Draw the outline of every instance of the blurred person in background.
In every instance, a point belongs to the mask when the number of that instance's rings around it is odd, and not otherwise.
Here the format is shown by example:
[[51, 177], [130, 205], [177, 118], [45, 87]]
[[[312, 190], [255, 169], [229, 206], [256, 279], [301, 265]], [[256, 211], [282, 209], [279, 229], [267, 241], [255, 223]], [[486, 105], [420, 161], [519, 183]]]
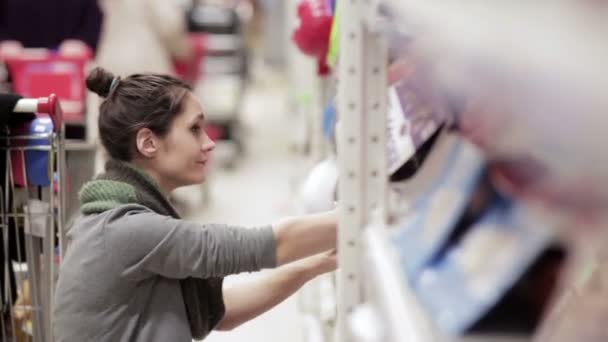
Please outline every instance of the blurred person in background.
[[103, 16], [96, 0], [0, 0], [0, 41], [12, 40], [20, 42], [25, 48], [40, 48], [57, 49], [65, 40], [78, 40], [87, 44], [94, 52], [97, 48]]
[[175, 0], [98, 0], [105, 16], [97, 61], [100, 66], [112, 70], [118, 75], [124, 76], [136, 73], [149, 72], [167, 74], [174, 74], [172, 60], [188, 58], [190, 51], [187, 39], [187, 31], [184, 12], [180, 8]]

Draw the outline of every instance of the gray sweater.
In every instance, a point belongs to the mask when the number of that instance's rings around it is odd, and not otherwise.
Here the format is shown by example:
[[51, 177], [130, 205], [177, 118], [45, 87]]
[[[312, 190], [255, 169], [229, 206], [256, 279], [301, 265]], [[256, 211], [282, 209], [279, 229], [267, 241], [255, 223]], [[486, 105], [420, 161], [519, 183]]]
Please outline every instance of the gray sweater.
[[276, 248], [273, 230], [269, 227], [251, 229], [221, 225], [202, 225], [157, 214], [142, 205], [124, 205], [102, 213], [79, 218], [69, 233], [70, 244], [62, 264], [55, 294], [54, 313], [54, 331], [56, 342], [110, 341], [115, 342], [151, 342], [160, 341], [191, 342], [192, 338], [188, 323], [179, 280], [189, 277], [209, 278], [259, 270], [276, 266]]

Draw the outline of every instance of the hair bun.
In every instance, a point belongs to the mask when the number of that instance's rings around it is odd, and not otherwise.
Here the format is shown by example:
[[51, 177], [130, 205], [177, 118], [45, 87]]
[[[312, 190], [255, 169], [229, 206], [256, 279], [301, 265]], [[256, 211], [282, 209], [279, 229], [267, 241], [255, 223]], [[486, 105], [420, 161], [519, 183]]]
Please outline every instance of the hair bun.
[[102, 97], [106, 97], [109, 93], [111, 84], [115, 76], [110, 72], [100, 67], [95, 67], [88, 75], [86, 79], [86, 85], [89, 90], [97, 94]]

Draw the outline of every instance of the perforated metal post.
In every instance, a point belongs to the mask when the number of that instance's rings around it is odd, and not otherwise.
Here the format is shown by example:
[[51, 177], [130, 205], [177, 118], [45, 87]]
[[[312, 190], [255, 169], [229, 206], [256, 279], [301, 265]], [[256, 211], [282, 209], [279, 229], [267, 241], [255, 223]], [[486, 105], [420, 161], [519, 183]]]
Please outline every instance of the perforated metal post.
[[[387, 71], [388, 55], [385, 41], [381, 39], [380, 34], [373, 32], [366, 28], [364, 32], [364, 70], [365, 74], [363, 98], [365, 102], [364, 121], [364, 139], [363, 143], [365, 148], [364, 164], [367, 168], [363, 181], [366, 194], [366, 224], [370, 224], [371, 214], [380, 215], [379, 219], [386, 221], [387, 187], [386, 132], [387, 102], [388, 95], [387, 78]], [[365, 13], [370, 13], [376, 9], [371, 1], [366, 1]]]
[[364, 298], [361, 275], [362, 255], [361, 236], [373, 210], [380, 209], [384, 206], [386, 194], [386, 170], [384, 145], [386, 105], [386, 50], [373, 34], [367, 32], [363, 19], [364, 12], [369, 4], [359, 0], [345, 0], [340, 3], [340, 51], [338, 77], [338, 108], [339, 116], [338, 135], [340, 216], [338, 240], [338, 253], [340, 270], [338, 277], [338, 313], [337, 340], [341, 342], [352, 341], [348, 326], [348, 317]]
[[337, 341], [347, 341], [351, 339], [348, 330], [348, 316], [362, 300], [361, 285], [359, 279], [361, 270], [360, 257], [360, 238], [363, 225], [363, 186], [361, 174], [363, 163], [363, 143], [362, 138], [364, 105], [363, 100], [363, 32], [361, 6], [360, 0], [348, 0], [339, 2], [340, 10], [340, 51], [338, 75], [338, 111], [339, 115], [338, 134], [339, 189], [340, 209], [338, 241], [338, 249], [339, 269], [337, 284]]

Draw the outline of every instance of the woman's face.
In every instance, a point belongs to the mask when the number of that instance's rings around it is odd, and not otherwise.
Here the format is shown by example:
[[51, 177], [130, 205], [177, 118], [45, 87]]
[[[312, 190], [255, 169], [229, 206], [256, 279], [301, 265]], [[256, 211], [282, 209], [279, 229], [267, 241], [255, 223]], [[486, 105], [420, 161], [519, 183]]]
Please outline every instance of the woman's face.
[[188, 93], [184, 99], [184, 105], [181, 113], [176, 116], [167, 135], [159, 140], [159, 146], [155, 161], [155, 170], [161, 178], [161, 183], [167, 187], [174, 188], [201, 183], [206, 179], [211, 152], [216, 145], [205, 132], [205, 124], [203, 111], [201, 106], [192, 93]]

